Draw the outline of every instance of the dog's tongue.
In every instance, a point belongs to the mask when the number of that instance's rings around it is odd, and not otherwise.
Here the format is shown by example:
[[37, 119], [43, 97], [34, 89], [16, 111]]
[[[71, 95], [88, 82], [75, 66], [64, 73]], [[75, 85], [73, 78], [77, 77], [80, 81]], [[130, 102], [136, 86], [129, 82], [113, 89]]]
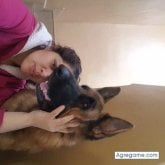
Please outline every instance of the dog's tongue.
[[50, 99], [47, 93], [48, 93], [48, 81], [40, 83], [40, 88], [42, 91], [44, 95], [46, 100], [50, 101]]
[[45, 90], [46, 89], [47, 91], [48, 87], [48, 81], [46, 81], [41, 83], [40, 82], [40, 86], [41, 90]]

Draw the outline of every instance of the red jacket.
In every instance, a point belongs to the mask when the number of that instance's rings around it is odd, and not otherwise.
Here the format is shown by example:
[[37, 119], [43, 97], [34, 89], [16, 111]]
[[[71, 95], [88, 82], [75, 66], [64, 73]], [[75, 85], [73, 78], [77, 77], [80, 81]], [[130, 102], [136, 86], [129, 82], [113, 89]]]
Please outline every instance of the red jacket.
[[[36, 20], [34, 16], [22, 2], [21, 0], [0, 0], [0, 62], [9, 58], [15, 55], [23, 48], [29, 37], [32, 33], [36, 25]], [[0, 105], [6, 100], [14, 94], [24, 87], [25, 81], [15, 77], [7, 72], [1, 69], [0, 70]], [[0, 125], [1, 125], [3, 118], [4, 111], [1, 107], [0, 110]]]

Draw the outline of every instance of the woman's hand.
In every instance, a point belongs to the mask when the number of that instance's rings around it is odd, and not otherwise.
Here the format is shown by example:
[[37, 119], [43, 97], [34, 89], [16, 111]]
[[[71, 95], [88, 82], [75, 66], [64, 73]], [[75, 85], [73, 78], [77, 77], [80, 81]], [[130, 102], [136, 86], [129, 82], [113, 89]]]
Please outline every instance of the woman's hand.
[[31, 117], [32, 121], [31, 127], [32, 126], [36, 127], [52, 132], [57, 132], [68, 133], [72, 132], [72, 128], [77, 127], [79, 124], [72, 121], [74, 118], [73, 114], [65, 117], [60, 118], [56, 118], [65, 108], [66, 107], [62, 105], [55, 109], [51, 112], [46, 112], [41, 110], [37, 110], [30, 112]]

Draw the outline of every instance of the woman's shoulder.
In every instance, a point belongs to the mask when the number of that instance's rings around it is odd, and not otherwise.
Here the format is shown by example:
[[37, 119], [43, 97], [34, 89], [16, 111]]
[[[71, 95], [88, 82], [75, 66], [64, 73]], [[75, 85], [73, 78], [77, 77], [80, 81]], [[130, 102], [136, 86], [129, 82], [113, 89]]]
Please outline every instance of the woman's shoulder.
[[21, 34], [25, 36], [31, 34], [35, 27], [36, 23], [36, 19], [32, 13], [24, 3], [20, 0], [13, 0], [15, 1], [9, 0], [1, 0], [0, 3], [0, 29], [3, 29], [3, 32], [13, 33], [21, 35], [19, 34]]
[[37, 23], [36, 19], [32, 13], [28, 8], [22, 1], [18, 0], [13, 0], [15, 1], [9, 0], [1, 0], [0, 3], [0, 51], [0, 61], [5, 60], [16, 54], [23, 48], [27, 41], [30, 35], [31, 35], [35, 28]]

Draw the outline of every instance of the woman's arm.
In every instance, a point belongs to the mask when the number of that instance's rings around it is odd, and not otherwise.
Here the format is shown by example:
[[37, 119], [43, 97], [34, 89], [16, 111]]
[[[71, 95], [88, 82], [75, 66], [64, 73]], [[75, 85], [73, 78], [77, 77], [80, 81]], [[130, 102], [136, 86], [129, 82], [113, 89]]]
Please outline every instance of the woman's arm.
[[16, 130], [23, 128], [25, 128], [31, 126], [31, 124], [30, 115], [28, 113], [22, 112], [5, 112], [3, 118], [2, 124], [0, 128], [0, 133], [3, 133], [11, 131]]
[[50, 113], [39, 110], [36, 110], [29, 113], [23, 112], [5, 112], [2, 124], [0, 128], [0, 133], [3, 133], [21, 129], [29, 127], [35, 127], [39, 128], [52, 132], [59, 132], [68, 133], [71, 131], [70, 128], [76, 127], [79, 125], [71, 120], [75, 117], [72, 115], [61, 118], [55, 118], [59, 113], [63, 111], [65, 107], [64, 106], [60, 106]]

